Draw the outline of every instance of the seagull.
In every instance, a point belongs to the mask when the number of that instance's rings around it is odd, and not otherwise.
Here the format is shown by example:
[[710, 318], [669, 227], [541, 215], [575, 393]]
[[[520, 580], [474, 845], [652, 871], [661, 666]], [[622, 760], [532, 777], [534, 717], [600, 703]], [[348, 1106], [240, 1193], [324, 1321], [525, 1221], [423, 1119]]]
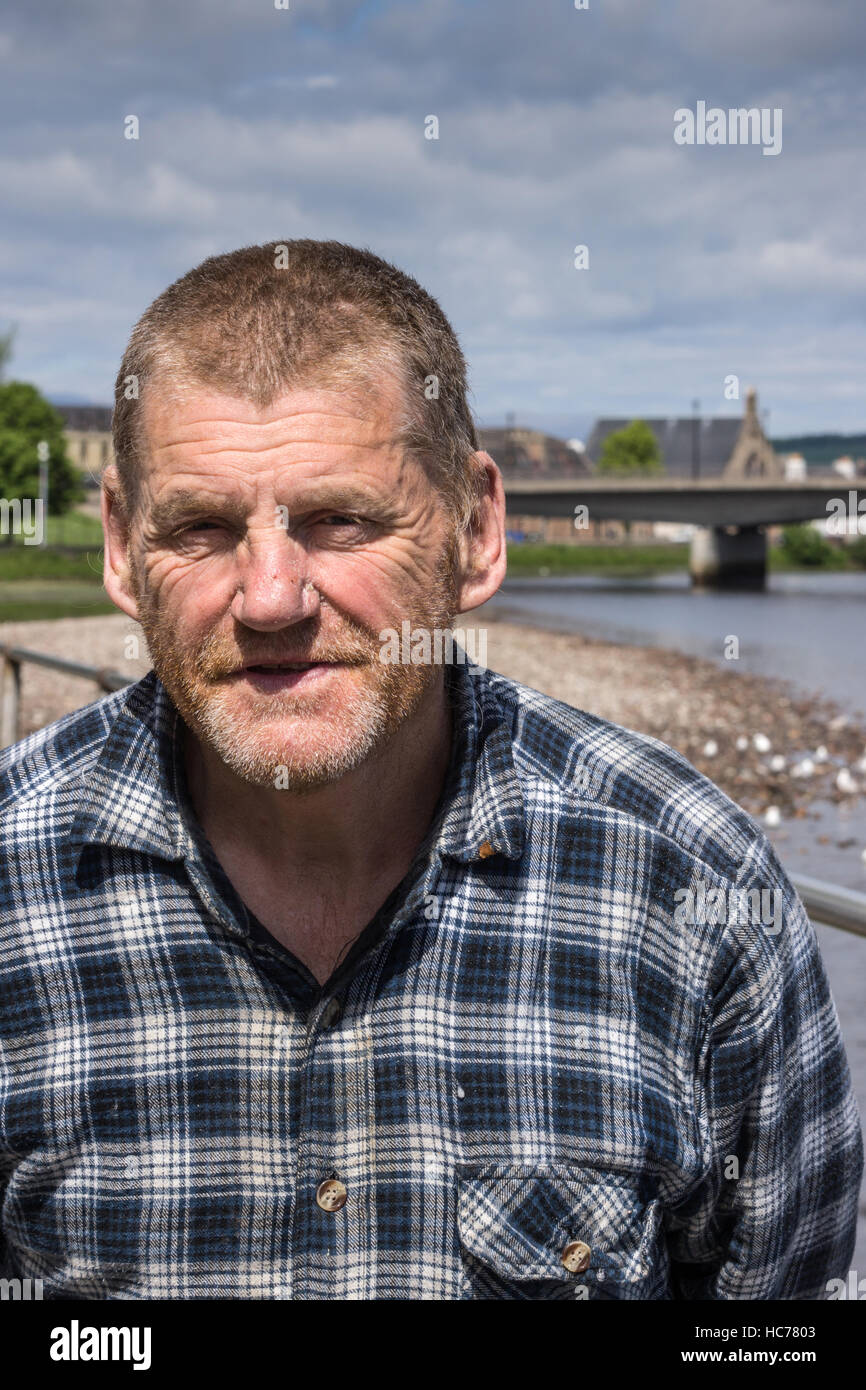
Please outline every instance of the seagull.
[[826, 746], [822, 744], [818, 746], [818, 747], [815, 751], [814, 757], [816, 762], [822, 762], [827, 761], [829, 755]]
[[815, 770], [815, 765], [810, 758], [805, 758], [800, 763], [796, 764], [792, 770], [792, 776], [805, 777], [812, 776]]
[[779, 772], [784, 770], [786, 763], [785, 756], [778, 754], [773, 756], [770, 762], [770, 769], [775, 772]]
[[707, 757], [713, 757], [717, 755], [718, 751], [718, 745], [715, 740], [709, 739], [703, 747], [703, 755]]
[[774, 805], [770, 805], [767, 809], [764, 815], [764, 822], [768, 828], [774, 828], [779, 826], [781, 822], [781, 816], [779, 808]]
[[843, 767], [838, 773], [836, 779], [836, 786], [841, 793], [845, 794], [855, 794], [858, 790], [858, 785], [847, 768]]
[[771, 743], [769, 739], [762, 733], [754, 734], [753, 741], [755, 750], [761, 753], [766, 753], [770, 751]]

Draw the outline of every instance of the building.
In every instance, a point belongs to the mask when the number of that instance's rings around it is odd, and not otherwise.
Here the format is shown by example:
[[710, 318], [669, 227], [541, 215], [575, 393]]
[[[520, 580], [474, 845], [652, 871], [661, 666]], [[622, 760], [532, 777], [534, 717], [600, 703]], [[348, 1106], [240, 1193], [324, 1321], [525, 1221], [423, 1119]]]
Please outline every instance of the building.
[[[666, 418], [642, 417], [655, 435], [666, 475], [670, 477], [699, 478], [727, 477], [734, 478], [762, 477], [776, 479], [784, 478], [784, 468], [763, 430], [758, 415], [756, 391], [751, 387], [747, 392], [745, 413], [742, 418], [731, 416], [702, 417], [694, 416]], [[604, 443], [609, 435], [632, 422], [626, 418], [597, 420], [587, 444], [587, 454], [597, 463], [601, 456]]]
[[107, 406], [82, 405], [55, 405], [64, 422], [64, 432], [69, 458], [84, 474], [87, 487], [98, 487], [105, 466], [114, 459], [111, 431], [112, 408]]
[[[505, 480], [577, 478], [590, 476], [594, 469], [579, 440], [566, 441], [540, 431], [509, 425], [502, 428], [478, 429], [479, 447], [489, 453], [501, 469]], [[537, 518], [509, 512], [506, 525], [510, 533], [530, 539], [554, 542], [573, 542], [579, 539], [569, 518]]]
[[806, 479], [807, 475], [807, 466], [806, 461], [803, 455], [798, 453], [794, 453], [785, 457], [783, 461], [784, 475], [787, 481], [802, 481]]
[[592, 473], [592, 465], [586, 453], [572, 448], [570, 443], [543, 432], [509, 425], [505, 428], [478, 429], [479, 447], [493, 457], [506, 479], [568, 478], [586, 476]]

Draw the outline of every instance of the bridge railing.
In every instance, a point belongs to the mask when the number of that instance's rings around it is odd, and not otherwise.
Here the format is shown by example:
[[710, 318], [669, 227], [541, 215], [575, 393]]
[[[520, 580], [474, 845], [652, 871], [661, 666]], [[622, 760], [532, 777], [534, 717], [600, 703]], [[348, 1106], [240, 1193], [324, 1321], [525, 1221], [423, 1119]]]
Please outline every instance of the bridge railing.
[[[132, 678], [107, 668], [97, 668], [47, 654], [0, 643], [0, 661], [2, 665], [2, 698], [0, 702], [0, 747], [9, 746], [18, 740], [20, 725], [21, 664], [28, 662], [93, 681], [104, 691], [115, 691], [132, 683]], [[804, 875], [789, 876], [812, 921], [866, 937], [866, 894], [836, 886]]]

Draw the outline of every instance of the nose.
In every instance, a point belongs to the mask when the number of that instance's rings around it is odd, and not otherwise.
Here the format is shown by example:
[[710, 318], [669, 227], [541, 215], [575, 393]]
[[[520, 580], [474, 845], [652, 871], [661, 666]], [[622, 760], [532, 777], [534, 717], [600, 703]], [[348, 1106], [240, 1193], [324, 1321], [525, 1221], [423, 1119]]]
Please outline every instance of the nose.
[[251, 542], [243, 559], [239, 583], [230, 607], [231, 614], [237, 621], [254, 630], [274, 631], [317, 616], [320, 608], [319, 594], [307, 577], [307, 554], [303, 547], [285, 533], [279, 532]]

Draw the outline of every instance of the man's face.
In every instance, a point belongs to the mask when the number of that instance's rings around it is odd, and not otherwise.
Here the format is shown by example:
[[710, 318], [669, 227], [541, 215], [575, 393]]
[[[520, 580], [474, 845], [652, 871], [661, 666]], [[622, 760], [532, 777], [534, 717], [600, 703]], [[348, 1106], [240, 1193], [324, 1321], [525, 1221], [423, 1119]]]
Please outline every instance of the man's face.
[[422, 468], [391, 442], [399, 399], [396, 386], [386, 381], [378, 392], [358, 402], [348, 395], [315, 388], [290, 391], [262, 413], [245, 400], [201, 391], [184, 402], [161, 400], [156, 386], [142, 403], [148, 458], [129, 538], [130, 588], [157, 672], [190, 729], [236, 773], [251, 784], [309, 789], [329, 783], [358, 765], [424, 702], [442, 673], [435, 667], [389, 664], [380, 659], [382, 629], [400, 629], [403, 620], [432, 629], [448, 627], [456, 608], [453, 536], [445, 508]]

